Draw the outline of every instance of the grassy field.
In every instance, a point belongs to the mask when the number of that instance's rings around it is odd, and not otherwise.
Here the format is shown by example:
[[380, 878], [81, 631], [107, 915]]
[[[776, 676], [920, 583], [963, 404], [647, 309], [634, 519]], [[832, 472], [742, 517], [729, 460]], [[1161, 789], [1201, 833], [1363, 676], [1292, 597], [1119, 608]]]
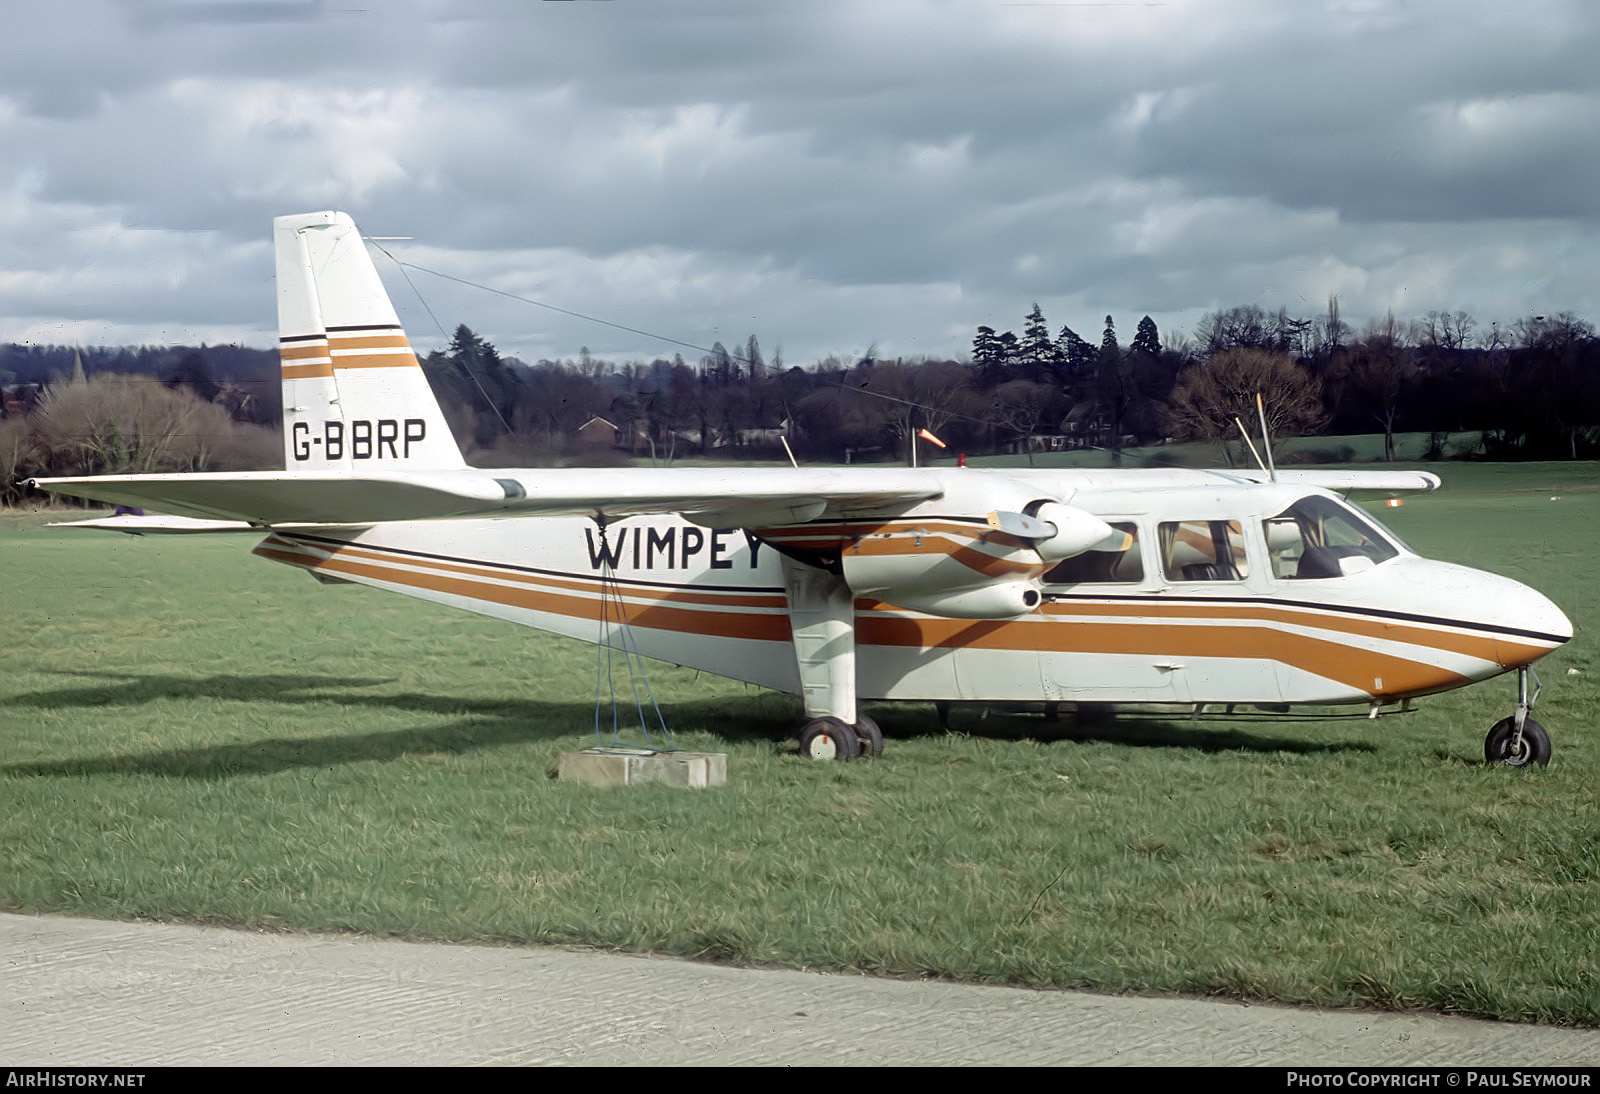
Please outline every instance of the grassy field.
[[593, 648], [354, 586], [321, 587], [301, 573], [249, 557], [250, 538], [137, 539], [45, 529], [43, 515], [0, 515], [0, 802], [0, 908], [516, 943], [578, 943], [763, 963], [1147, 993], [1195, 993], [1306, 1003], [1432, 1009], [1526, 1021], [1600, 1025], [1600, 672], [1592, 639], [1600, 611], [1600, 472], [1592, 465], [1441, 465], [1447, 489], [1380, 512], [1420, 552], [1506, 573], [1549, 593], [1577, 623], [1577, 638], [1540, 664], [1546, 687], [1539, 711], [1556, 744], [1548, 769], [1511, 772], [1482, 765], [1482, 735], [1515, 699], [1511, 677], [1422, 702], [1415, 714], [1378, 720], [1124, 718], [1088, 725], [959, 708], [947, 734], [924, 705], [870, 707], [891, 740], [878, 761], [816, 765], [792, 754], [795, 700], [661, 665], [651, 673], [679, 746], [728, 752], [729, 787], [714, 792], [604, 791], [554, 781], [558, 751], [593, 742]]

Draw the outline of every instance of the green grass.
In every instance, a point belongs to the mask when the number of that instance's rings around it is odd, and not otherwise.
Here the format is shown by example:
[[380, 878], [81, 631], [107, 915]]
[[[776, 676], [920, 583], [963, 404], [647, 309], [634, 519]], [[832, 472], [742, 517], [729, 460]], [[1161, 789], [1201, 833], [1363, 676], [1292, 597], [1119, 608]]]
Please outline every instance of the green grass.
[[1305, 1003], [1433, 1009], [1527, 1021], [1600, 1025], [1600, 753], [1593, 625], [1600, 616], [1600, 475], [1594, 465], [1445, 465], [1446, 490], [1378, 512], [1421, 552], [1511, 574], [1549, 593], [1578, 624], [1577, 638], [1544, 661], [1540, 716], [1556, 742], [1549, 769], [1515, 772], [1482, 765], [1481, 737], [1514, 699], [1510, 678], [1423, 701], [1415, 714], [1381, 720], [1133, 717], [1082, 725], [967, 707], [946, 735], [924, 704], [872, 706], [891, 742], [876, 762], [814, 765], [792, 754], [795, 700], [663, 665], [651, 672], [679, 746], [728, 752], [730, 785], [718, 791], [604, 791], [554, 781], [557, 753], [592, 741], [593, 648], [355, 586], [322, 587], [300, 573], [249, 557], [250, 537], [139, 539], [48, 530], [39, 515], [0, 516], [0, 802], [0, 908], [122, 918], [143, 917], [463, 940], [576, 943], [763, 963], [1143, 993], [1196, 993]]

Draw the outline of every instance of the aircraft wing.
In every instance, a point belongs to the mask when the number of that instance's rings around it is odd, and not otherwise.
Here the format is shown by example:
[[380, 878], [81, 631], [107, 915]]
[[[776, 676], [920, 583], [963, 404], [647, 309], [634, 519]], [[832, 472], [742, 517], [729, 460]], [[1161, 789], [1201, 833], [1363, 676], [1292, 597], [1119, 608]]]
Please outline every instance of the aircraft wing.
[[[1441, 484], [1440, 477], [1429, 472], [1390, 470], [1344, 470], [1332, 468], [1321, 469], [1277, 470], [1275, 479], [1280, 483], [1317, 487], [1339, 492], [1354, 491], [1398, 492], [1403, 491], [1426, 491], [1438, 489]], [[1232, 470], [1226, 474], [1249, 481], [1260, 483], [1270, 481], [1268, 472], [1261, 470]]]
[[927, 470], [847, 468], [528, 469], [466, 469], [351, 474], [340, 472], [260, 472], [127, 475], [34, 479], [31, 484], [46, 491], [209, 521], [242, 521], [254, 525], [318, 523], [347, 525], [454, 517], [600, 515], [615, 518], [638, 514], [675, 512], [707, 525], [756, 527], [804, 521], [821, 516], [850, 517], [891, 513], [943, 493], [939, 474]]

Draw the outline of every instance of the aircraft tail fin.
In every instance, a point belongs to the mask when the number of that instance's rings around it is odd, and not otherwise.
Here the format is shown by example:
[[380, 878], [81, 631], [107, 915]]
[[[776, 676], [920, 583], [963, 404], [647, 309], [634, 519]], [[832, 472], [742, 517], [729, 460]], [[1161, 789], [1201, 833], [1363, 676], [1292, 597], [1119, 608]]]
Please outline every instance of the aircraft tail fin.
[[285, 467], [291, 471], [363, 471], [461, 468], [466, 465], [357, 229], [348, 214], [330, 211], [275, 217], [274, 232], [284, 413]]

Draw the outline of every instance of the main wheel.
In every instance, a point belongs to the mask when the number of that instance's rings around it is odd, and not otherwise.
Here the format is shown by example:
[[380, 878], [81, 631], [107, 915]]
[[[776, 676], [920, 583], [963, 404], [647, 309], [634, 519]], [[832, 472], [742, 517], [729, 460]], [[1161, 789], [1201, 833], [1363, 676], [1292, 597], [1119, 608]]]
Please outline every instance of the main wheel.
[[855, 729], [838, 718], [826, 717], [809, 721], [799, 732], [799, 752], [801, 756], [818, 760], [849, 760], [860, 754], [861, 745]]
[[1488, 763], [1510, 767], [1545, 766], [1550, 760], [1552, 748], [1548, 734], [1542, 725], [1530, 718], [1525, 719], [1520, 749], [1512, 750], [1515, 733], [1515, 717], [1507, 717], [1494, 725], [1485, 738], [1485, 758]]
[[859, 712], [855, 728], [859, 744], [861, 755], [870, 757], [880, 755], [884, 747], [884, 739], [881, 729], [873, 719]]

